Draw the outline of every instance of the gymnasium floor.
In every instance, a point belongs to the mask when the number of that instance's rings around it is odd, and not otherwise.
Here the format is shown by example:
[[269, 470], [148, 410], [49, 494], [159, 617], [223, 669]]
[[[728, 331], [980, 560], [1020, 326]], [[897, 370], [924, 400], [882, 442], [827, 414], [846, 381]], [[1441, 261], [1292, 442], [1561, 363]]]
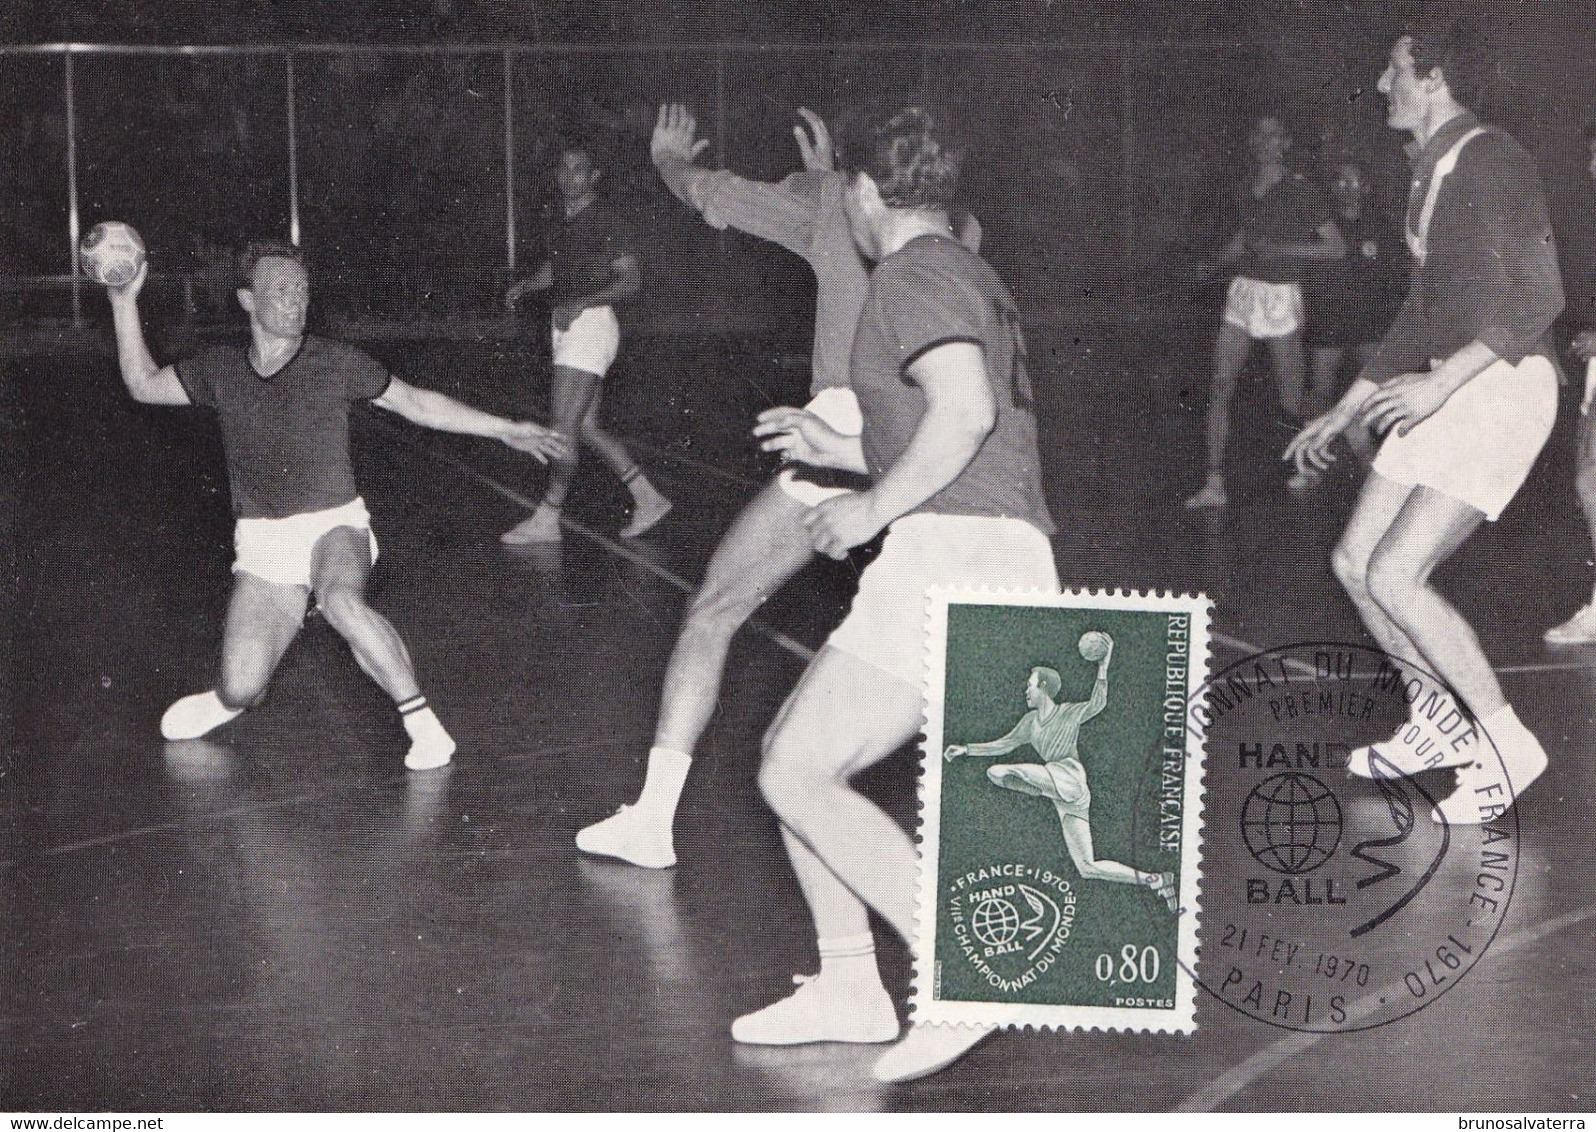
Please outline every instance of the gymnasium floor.
[[[3, 781], [0, 1110], [1040, 1109], [1051, 1110], [1588, 1109], [1596, 1068], [1596, 855], [1590, 832], [1595, 654], [1545, 654], [1538, 633], [1580, 602], [1588, 553], [1569, 489], [1567, 420], [1516, 507], [1468, 546], [1442, 579], [1478, 627], [1525, 721], [1547, 738], [1554, 767], [1522, 806], [1523, 864], [1507, 927], [1458, 989], [1410, 1018], [1366, 1033], [1317, 1037], [1268, 1028], [1200, 995], [1196, 1035], [1005, 1033], [930, 1080], [886, 1090], [869, 1082], [870, 1047], [738, 1048], [725, 1035], [732, 1016], [771, 1001], [815, 963], [796, 888], [752, 779], [759, 734], [814, 647], [847, 606], [853, 566], [826, 564], [794, 583], [740, 639], [679, 820], [679, 868], [653, 873], [578, 857], [572, 834], [632, 796], [684, 596], [731, 514], [769, 471], [742, 436], [754, 410], [797, 395], [805, 375], [758, 343], [635, 343], [619, 374], [611, 418], [680, 506], [654, 537], [619, 546], [619, 493], [596, 466], [584, 474], [561, 553], [508, 555], [495, 540], [540, 492], [541, 474], [502, 448], [371, 418], [357, 424], [357, 468], [384, 549], [372, 592], [407, 637], [431, 699], [462, 745], [449, 771], [407, 775], [394, 714], [327, 627], [314, 620], [279, 672], [268, 703], [206, 742], [162, 744], [155, 723], [167, 702], [208, 683], [226, 593], [230, 530], [216, 429], [205, 413], [132, 407], [105, 357], [5, 362], [6, 482], [15, 485], [14, 665]], [[1349, 493], [1345, 477], [1305, 503], [1286, 498], [1271, 460], [1285, 435], [1263, 409], [1242, 415], [1235, 505], [1224, 519], [1185, 516], [1177, 502], [1195, 483], [1204, 345], [1175, 331], [1088, 328], [1034, 335], [1060, 570], [1067, 584], [1203, 589], [1218, 601], [1216, 662], [1300, 638], [1363, 639], [1326, 566]], [[494, 405], [538, 404], [525, 350], [443, 343], [374, 344], [401, 375]], [[901, 757], [869, 774], [866, 786], [909, 820], [913, 766]], [[882, 954], [891, 986], [906, 985], [905, 957], [893, 946]]]

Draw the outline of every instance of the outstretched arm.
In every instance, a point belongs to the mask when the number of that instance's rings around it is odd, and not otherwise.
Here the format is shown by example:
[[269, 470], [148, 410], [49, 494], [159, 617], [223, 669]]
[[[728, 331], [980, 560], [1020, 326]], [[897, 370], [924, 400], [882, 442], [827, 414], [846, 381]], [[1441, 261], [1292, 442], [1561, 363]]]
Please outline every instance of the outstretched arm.
[[529, 421], [513, 421], [476, 409], [442, 393], [418, 388], [393, 377], [384, 393], [374, 401], [376, 405], [423, 427], [444, 431], [496, 439], [515, 449], [533, 454], [541, 463], [569, 454], [570, 444], [563, 435]]
[[1034, 713], [1028, 712], [1007, 735], [994, 740], [963, 745], [950, 745], [944, 752], [944, 758], [949, 761], [959, 757], [991, 757], [1005, 754], [1031, 742]]
[[140, 403], [174, 406], [188, 405], [192, 402], [172, 366], [158, 367], [149, 351], [142, 327], [136, 299], [147, 277], [147, 264], [144, 264], [131, 282], [121, 288], [107, 288], [111, 307], [121, 376], [131, 395]]

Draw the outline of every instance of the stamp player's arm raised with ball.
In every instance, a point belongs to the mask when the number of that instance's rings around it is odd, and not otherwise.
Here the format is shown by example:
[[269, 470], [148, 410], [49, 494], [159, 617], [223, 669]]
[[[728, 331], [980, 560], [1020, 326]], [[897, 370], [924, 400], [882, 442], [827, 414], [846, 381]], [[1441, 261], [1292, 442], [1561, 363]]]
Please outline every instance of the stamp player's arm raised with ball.
[[139, 403], [183, 407], [192, 403], [172, 365], [158, 367], [149, 349], [142, 328], [137, 300], [147, 277], [147, 263], [125, 287], [107, 287], [112, 314], [121, 376], [131, 395]]

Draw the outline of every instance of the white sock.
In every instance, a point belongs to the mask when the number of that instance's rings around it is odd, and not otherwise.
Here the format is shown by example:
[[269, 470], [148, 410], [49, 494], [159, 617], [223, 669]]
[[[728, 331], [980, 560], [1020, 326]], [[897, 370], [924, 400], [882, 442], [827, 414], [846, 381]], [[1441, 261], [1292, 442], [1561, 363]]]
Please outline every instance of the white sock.
[[638, 808], [667, 819], [673, 817], [692, 762], [691, 756], [678, 750], [654, 746], [649, 753], [644, 784], [636, 804]]
[[831, 982], [876, 987], [880, 987], [880, 977], [876, 963], [873, 933], [867, 931], [851, 936], [817, 940], [820, 959], [820, 978]]
[[397, 705], [407, 732], [413, 742], [404, 760], [408, 769], [429, 769], [446, 765], [456, 749], [456, 744], [428, 705], [424, 696], [418, 695]]

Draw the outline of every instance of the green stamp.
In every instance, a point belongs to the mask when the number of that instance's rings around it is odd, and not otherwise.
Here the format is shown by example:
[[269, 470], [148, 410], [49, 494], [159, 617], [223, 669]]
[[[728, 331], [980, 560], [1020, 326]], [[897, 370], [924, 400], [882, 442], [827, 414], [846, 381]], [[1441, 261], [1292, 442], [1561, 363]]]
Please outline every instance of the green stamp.
[[1202, 753], [1186, 715], [1207, 675], [1209, 603], [1204, 597], [1109, 593], [1021, 594], [943, 589], [931, 594], [927, 702], [927, 742], [922, 765], [922, 858], [915, 1000], [916, 1022], [1111, 1028], [1189, 1033], [1194, 1021]]

